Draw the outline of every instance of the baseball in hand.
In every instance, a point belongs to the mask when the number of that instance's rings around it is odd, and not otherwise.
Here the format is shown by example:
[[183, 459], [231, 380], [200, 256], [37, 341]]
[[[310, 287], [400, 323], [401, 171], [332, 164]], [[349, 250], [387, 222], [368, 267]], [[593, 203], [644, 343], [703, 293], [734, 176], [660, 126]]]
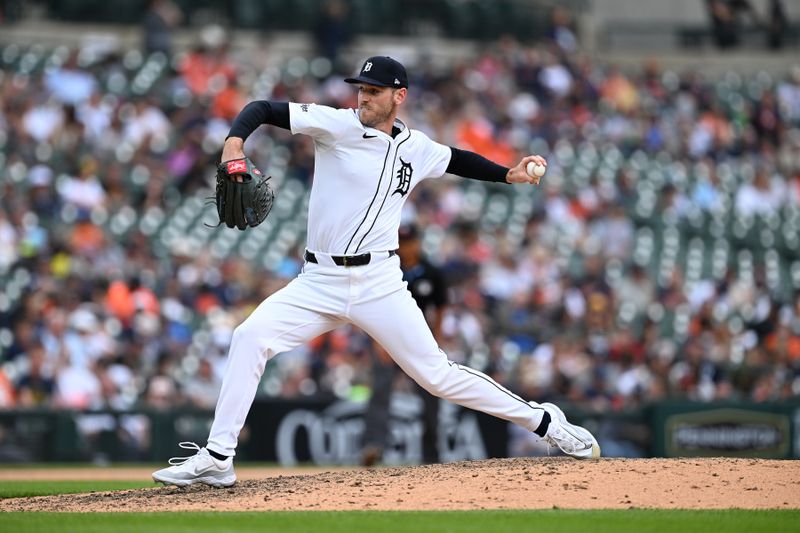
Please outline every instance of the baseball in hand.
[[546, 171], [546, 166], [537, 164], [532, 161], [527, 164], [526, 169], [527, 175], [534, 177], [542, 177]]

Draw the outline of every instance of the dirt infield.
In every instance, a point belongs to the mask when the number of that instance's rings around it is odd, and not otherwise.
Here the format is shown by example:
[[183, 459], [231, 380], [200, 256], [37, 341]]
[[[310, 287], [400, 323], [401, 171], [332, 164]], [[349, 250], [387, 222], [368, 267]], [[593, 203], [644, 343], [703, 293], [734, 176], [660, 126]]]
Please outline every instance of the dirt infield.
[[[97, 480], [109, 481], [116, 480], [150, 480], [152, 472], [164, 465], [147, 467], [143, 466], [119, 467], [58, 467], [52, 468], [38, 467], [33, 469], [29, 468], [13, 468], [6, 470], [0, 470], [0, 482], [5, 481], [33, 480], [42, 481]], [[280, 476], [311, 475], [325, 472], [350, 470], [354, 468], [340, 467], [304, 467], [292, 468], [270, 467], [255, 467], [248, 466], [235, 468], [238, 480], [252, 480]]]
[[429, 466], [347, 470], [289, 475], [285, 472], [276, 476], [242, 480], [230, 489], [217, 489], [201, 486], [180, 489], [171, 487], [5, 500], [0, 502], [0, 511], [170, 511], [193, 510], [237, 511], [306, 510], [431, 510], [568, 508], [593, 509], [611, 508], [758, 509], [800, 509], [800, 461], [779, 461], [748, 459], [611, 459], [581, 462], [566, 458], [517, 458], [455, 463]]

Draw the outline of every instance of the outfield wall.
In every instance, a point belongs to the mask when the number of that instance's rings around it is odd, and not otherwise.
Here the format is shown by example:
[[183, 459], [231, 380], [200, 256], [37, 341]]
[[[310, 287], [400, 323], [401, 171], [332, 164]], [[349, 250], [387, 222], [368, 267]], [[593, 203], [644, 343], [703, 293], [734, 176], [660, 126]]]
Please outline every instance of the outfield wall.
[[[714, 456], [775, 458], [800, 458], [800, 403], [723, 403], [661, 402], [633, 412], [592, 414], [567, 409], [569, 416], [594, 432], [607, 456], [630, 457], [691, 457]], [[213, 411], [180, 409], [169, 411], [0, 411], [0, 463], [46, 462], [160, 462], [178, 453], [177, 441], [193, 441], [204, 444], [213, 416]], [[350, 465], [359, 463], [364, 423], [365, 403], [321, 398], [317, 400], [259, 400], [253, 406], [240, 439], [239, 458], [245, 460], [275, 462], [287, 467], [299, 464]], [[524, 431], [501, 420], [441, 402], [439, 448], [442, 462], [524, 455], [547, 454], [547, 448]], [[421, 461], [422, 422], [420, 401], [414, 396], [398, 394], [393, 398], [384, 461], [389, 464], [415, 464]]]

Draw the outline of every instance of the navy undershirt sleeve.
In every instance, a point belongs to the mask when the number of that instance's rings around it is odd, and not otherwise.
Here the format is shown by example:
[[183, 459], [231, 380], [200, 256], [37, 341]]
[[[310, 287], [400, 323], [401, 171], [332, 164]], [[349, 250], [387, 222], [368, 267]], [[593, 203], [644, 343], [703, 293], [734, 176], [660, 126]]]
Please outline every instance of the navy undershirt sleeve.
[[244, 140], [260, 126], [263, 124], [269, 124], [288, 130], [290, 129], [289, 106], [288, 102], [274, 102], [263, 100], [249, 102], [237, 116], [230, 130], [228, 137], [238, 137]]
[[506, 178], [509, 168], [499, 165], [484, 157], [474, 152], [451, 147], [452, 154], [446, 172], [467, 178], [492, 182], [507, 183]]

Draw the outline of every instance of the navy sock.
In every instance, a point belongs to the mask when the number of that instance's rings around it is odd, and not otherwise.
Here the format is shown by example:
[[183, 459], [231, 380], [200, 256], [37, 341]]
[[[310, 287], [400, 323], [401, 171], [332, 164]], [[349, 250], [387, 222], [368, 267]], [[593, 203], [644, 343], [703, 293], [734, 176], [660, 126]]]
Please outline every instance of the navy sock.
[[211, 450], [207, 448], [206, 448], [209, 454], [214, 458], [222, 461], [227, 460], [228, 456], [223, 455]]
[[542, 417], [541, 423], [534, 431], [534, 433], [541, 437], [545, 437], [551, 421], [551, 417], [547, 411], [545, 411]]

